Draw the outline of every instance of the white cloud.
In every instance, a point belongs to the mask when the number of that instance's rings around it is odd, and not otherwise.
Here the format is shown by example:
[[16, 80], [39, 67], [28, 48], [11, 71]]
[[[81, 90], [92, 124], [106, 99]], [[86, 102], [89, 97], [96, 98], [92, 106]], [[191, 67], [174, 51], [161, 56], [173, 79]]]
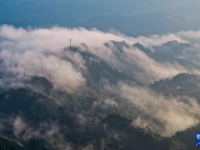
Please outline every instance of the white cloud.
[[[32, 76], [42, 76], [47, 78], [54, 86], [56, 88], [64, 90], [71, 92], [75, 90], [79, 87], [85, 84], [85, 80], [81, 73], [81, 70], [85, 69], [84, 62], [82, 58], [78, 53], [68, 52], [69, 51], [64, 52], [65, 45], [63, 40], [62, 42], [62, 38], [58, 39], [56, 35], [57, 33], [47, 29], [40, 29], [31, 31], [27, 31], [21, 28], [19, 29], [9, 26], [3, 26], [0, 30], [0, 35], [1, 39], [0, 44], [1, 51], [0, 52], [0, 59], [3, 60], [5, 67], [7, 72], [11, 72], [15, 76], [15, 80], [22, 81], [27, 79]], [[51, 33], [55, 33], [55, 37], [53, 34]]]
[[[132, 75], [134, 78], [142, 83], [151, 83], [160, 79], [172, 77], [180, 73], [192, 72], [180, 65], [176, 62], [172, 64], [168, 62], [162, 63], [158, 62], [151, 58], [146, 54], [142, 51], [124, 42], [119, 43], [118, 42], [116, 46], [113, 42], [107, 42], [106, 45], [97, 48], [87, 47], [82, 46], [81, 48], [86, 51], [88, 50], [105, 60], [113, 65], [118, 69], [126, 73], [127, 74]], [[198, 74], [198, 71], [194, 72]]]
[[5, 25], [0, 27], [0, 38], [13, 41], [18, 42], [20, 41], [20, 45], [14, 45], [17, 46], [23, 46], [22, 49], [26, 48], [27, 49], [25, 50], [34, 48], [36, 44], [38, 49], [44, 49], [45, 48], [49, 50], [53, 50], [56, 51], [64, 47], [69, 46], [69, 40], [72, 39], [72, 45], [78, 45], [82, 43], [84, 43], [88, 45], [89, 46], [100, 46], [106, 42], [111, 40], [118, 41], [123, 41], [123, 40], [130, 44], [140, 43], [145, 46], [150, 46], [161, 45], [169, 41], [176, 40], [180, 42], [188, 42], [180, 37], [179, 38], [179, 34], [170, 34], [161, 36], [157, 35], [146, 37], [141, 36], [136, 38], [132, 37], [129, 37], [120, 33], [118, 33], [102, 32], [96, 29], [86, 30], [88, 29], [80, 28], [76, 28], [70, 29], [68, 28], [54, 27], [50, 29], [32, 29], [26, 30], [22, 28], [16, 28], [12, 26], [9, 26]]
[[45, 77], [51, 82], [52, 82], [55, 88], [66, 90], [70, 92], [74, 90], [85, 83], [85, 79], [82, 77], [81, 73], [76, 71], [73, 66], [69, 61], [64, 61], [53, 55], [46, 55], [38, 52], [32, 51], [27, 51], [21, 54], [22, 53], [13, 53], [9, 51], [2, 51], [0, 54], [1, 54], [1, 58], [5, 59], [4, 60], [4, 63], [6, 67], [6, 71], [11, 72], [12, 72], [16, 80], [22, 80], [27, 79], [32, 76], [40, 76]]
[[10, 123], [13, 127], [13, 130], [14, 134], [18, 140], [27, 142], [28, 141], [35, 138], [39, 139], [43, 139], [46, 143], [44, 146], [48, 147], [46, 148], [51, 148], [59, 150], [72, 150], [71, 146], [64, 138], [60, 131], [60, 128], [57, 123], [54, 122], [50, 123], [45, 123], [47, 122], [40, 123], [38, 129], [34, 128], [21, 117], [20, 116], [16, 116], [9, 119]]
[[[158, 132], [163, 135], [166, 136], [170, 136], [174, 134], [174, 133], [178, 131], [182, 131], [186, 129], [194, 126], [198, 124], [200, 120], [200, 107], [196, 100], [191, 98], [186, 97], [183, 99], [187, 99], [187, 102], [183, 102], [181, 97], [175, 97], [167, 98], [161, 95], [159, 95], [148, 89], [147, 89], [140, 87], [132, 87], [122, 84], [120, 84], [120, 90], [122, 94], [122, 97], [125, 98], [133, 104], [137, 109], [141, 111], [141, 112], [147, 120], [152, 120], [156, 121], [156, 125], [159, 122], [161, 128]], [[141, 120], [134, 122], [134, 125], [140, 125], [141, 121]], [[142, 124], [143, 128], [144, 124]]]
[[117, 106], [118, 104], [112, 99], [106, 99], [105, 102], [105, 104], [113, 106]]
[[[192, 42], [192, 37], [198, 41], [200, 31], [196, 32], [190, 31], [164, 35], [154, 35], [147, 37], [142, 37], [142, 36], [135, 38], [126, 36], [120, 33], [107, 33], [99, 31], [96, 29], [87, 30], [83, 28], [75, 28], [71, 29], [58, 27], [54, 27], [50, 29], [30, 29], [16, 28], [12, 26], [4, 25], [0, 27], [0, 59], [3, 60], [8, 70], [16, 75], [18, 79], [25, 78], [23, 73], [28, 72], [31, 76], [37, 75], [46, 77], [53, 84], [55, 88], [64, 89], [70, 92], [73, 91], [79, 87], [84, 85], [85, 80], [82, 74], [82, 70], [86, 69], [84, 60], [83, 60], [82, 56], [74, 52], [64, 51], [62, 50], [69, 45], [69, 39], [72, 39], [72, 44], [81, 47], [92, 52], [101, 58], [105, 59], [113, 64], [133, 73], [133, 76], [144, 83], [150, 83], [156, 80], [163, 78], [171, 77], [179, 73], [185, 72], [189, 72], [188, 70], [178, 64], [162, 63], [157, 62], [139, 50], [130, 46], [131, 45], [138, 42], [147, 47], [161, 45], [169, 41], [176, 40], [179, 42]], [[112, 42], [108, 42], [110, 47], [103, 46], [104, 43], [111, 40], [118, 41], [126, 41], [129, 45], [122, 48], [124, 55], [120, 56], [116, 56], [117, 47], [111, 45]], [[89, 46], [85, 48], [79, 44], [84, 43]], [[118, 58], [121, 57], [127, 62], [125, 63]], [[199, 71], [194, 70], [195, 73]]]

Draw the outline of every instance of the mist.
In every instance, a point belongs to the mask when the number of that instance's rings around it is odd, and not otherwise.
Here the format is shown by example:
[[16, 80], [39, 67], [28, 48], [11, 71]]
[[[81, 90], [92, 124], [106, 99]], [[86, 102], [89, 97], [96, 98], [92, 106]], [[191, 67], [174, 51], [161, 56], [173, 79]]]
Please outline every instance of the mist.
[[[0, 59], [4, 61], [5, 70], [12, 73], [17, 80], [10, 80], [13, 85], [20, 85], [20, 82], [29, 78], [32, 76], [42, 76], [47, 78], [54, 86], [54, 88], [63, 89], [69, 92], [73, 91], [85, 84], [85, 79], [83, 76], [83, 70], [88, 70], [84, 63], [82, 56], [74, 52], [64, 52], [64, 48], [69, 46], [69, 39], [72, 39], [72, 45], [76, 46], [85, 51], [89, 51], [110, 62], [118, 69], [125, 68], [125, 71], [130, 71], [135, 78], [141, 82], [146, 83], [151, 83], [159, 79], [171, 77], [179, 73], [190, 72], [185, 68], [179, 64], [159, 63], [149, 57], [143, 52], [130, 46], [133, 44], [138, 43], [148, 47], [160, 45], [169, 41], [175, 40], [181, 42], [190, 43], [191, 38], [198, 40], [200, 32], [193, 32], [191, 31], [165, 35], [161, 36], [157, 35], [153, 35], [148, 37], [139, 37], [135, 38], [126, 36], [118, 32], [102, 32], [95, 29], [87, 30], [83, 28], [75, 28], [71, 29], [58, 27], [54, 27], [50, 29], [35, 29], [31, 28], [27, 29], [20, 28], [16, 28], [12, 26], [3, 25], [0, 29]], [[122, 49], [124, 54], [120, 56], [116, 54], [119, 47], [114, 46], [112, 41], [117, 41], [119, 42], [124, 41], [128, 44], [121, 45], [120, 49]], [[83, 48], [82, 43], [86, 44], [87, 46]], [[125, 60], [125, 62], [121, 62], [120, 58]], [[103, 45], [107, 42], [107, 46]], [[194, 73], [199, 72], [195, 70]]]
[[[128, 73], [141, 83], [148, 84], [164, 78], [169, 78], [181, 73], [195, 73], [199, 74], [198, 70], [191, 71], [177, 63], [159, 62], [151, 58], [139, 49], [132, 46], [134, 44], [138, 42], [147, 47], [157, 46], [173, 40], [186, 43], [192, 43], [195, 41], [198, 45], [198, 40], [200, 36], [200, 31], [195, 32], [193, 31], [183, 32], [165, 35], [161, 36], [157, 35], [153, 35], [148, 37], [129, 37], [117, 32], [102, 32], [95, 29], [87, 30], [83, 28], [75, 28], [71, 29], [58, 27], [54, 27], [50, 29], [29, 29], [17, 28], [5, 25], [0, 27], [0, 60], [2, 60], [4, 65], [3, 71], [12, 75], [7, 78], [7, 81], [11, 81], [10, 85], [15, 85], [17, 86], [34, 76], [45, 77], [53, 84], [54, 88], [61, 90], [64, 90], [70, 93], [75, 91], [80, 87], [86, 87], [86, 80], [85, 76], [89, 72], [84, 59], [78, 52], [69, 51], [69, 39], [72, 39], [72, 43], [73, 47], [77, 47], [80, 51], [84, 52], [86, 51], [92, 53], [111, 64], [117, 69], [121, 70], [124, 73]], [[145, 88], [135, 87], [131, 87], [120, 83], [120, 91], [122, 94], [122, 98], [126, 98], [128, 100], [137, 108], [149, 118], [157, 121], [160, 125], [159, 133], [165, 136], [169, 136], [180, 130], [184, 130], [198, 124], [200, 115], [199, 116], [200, 107], [196, 100], [191, 98], [187, 98], [187, 103], [181, 101], [182, 97], [175, 97], [167, 98], [161, 95], [159, 95]], [[107, 98], [104, 103], [111, 106], [117, 106], [118, 104], [113, 99]], [[136, 125], [140, 124], [140, 120], [134, 124]]]
[[[99, 48], [93, 48], [87, 47], [82, 49], [88, 50], [95, 54], [103, 59], [107, 60], [107, 62], [111, 63], [116, 68], [122, 71], [123, 72], [131, 74], [136, 80], [142, 83], [147, 84], [152, 83], [160, 79], [173, 77], [173, 76], [178, 74], [181, 73], [191, 72], [186, 68], [177, 63], [172, 64], [168, 62], [164, 62], [162, 63], [155, 60], [151, 58], [146, 54], [142, 51], [137, 48], [130, 45], [125, 42], [118, 43], [114, 42], [110, 41], [112, 42], [107, 42], [106, 45], [102, 46]], [[196, 69], [192, 72], [199, 73]]]
[[[133, 126], [138, 126], [143, 128], [147, 126], [147, 125], [151, 126], [150, 122], [154, 122], [159, 128], [158, 130], [153, 129], [152, 128], [153, 132], [158, 133], [164, 136], [170, 136], [175, 134], [175, 132], [184, 130], [197, 125], [200, 121], [200, 106], [196, 100], [192, 98], [186, 97], [169, 97], [167, 98], [150, 90], [150, 89], [142, 87], [133, 87], [123, 84], [119, 84], [119, 88], [121, 92], [122, 96], [121, 97], [125, 98], [135, 106], [135, 108], [141, 111], [141, 117], [145, 117], [146, 121], [142, 120], [139, 118], [133, 122]], [[185, 102], [183, 100], [184, 98]]]

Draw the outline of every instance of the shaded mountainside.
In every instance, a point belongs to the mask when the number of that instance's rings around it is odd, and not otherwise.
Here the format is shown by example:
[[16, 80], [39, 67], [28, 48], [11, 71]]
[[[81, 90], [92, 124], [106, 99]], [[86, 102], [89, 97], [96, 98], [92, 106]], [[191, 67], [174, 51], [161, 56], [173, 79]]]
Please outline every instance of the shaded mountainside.
[[173, 56], [174, 57], [181, 58], [179, 57], [183, 58], [197, 62], [199, 62], [198, 52], [198, 48], [197, 48], [192, 44], [194, 43], [188, 44], [190, 43], [180, 43], [176, 41], [171, 41], [169, 42], [168, 42], [160, 46], [154, 46], [153, 49], [155, 52], [159, 52], [166, 53], [169, 55]]
[[111, 143], [109, 144], [111, 147], [108, 148], [112, 149], [112, 146], [119, 145], [124, 149], [135, 150], [139, 150], [137, 149], [144, 150], [150, 149], [153, 150], [160, 150], [158, 149], [169, 150], [173, 149], [180, 150], [185, 149], [185, 147], [181, 144], [176, 141], [172, 138], [164, 138], [159, 135], [158, 135], [151, 133], [150, 129], [135, 128], [132, 124], [132, 121], [117, 115], [111, 115], [102, 120], [102, 124], [106, 125], [106, 129], [108, 133], [112, 135], [108, 138]]
[[14, 141], [7, 138], [1, 137], [0, 138], [0, 150], [28, 150], [22, 146]]
[[[63, 107], [58, 105], [55, 101], [44, 96], [38, 93], [25, 89], [20, 88], [22, 89], [12, 90], [0, 95], [0, 112], [1, 114], [10, 116], [14, 114], [15, 115], [22, 115], [29, 120], [35, 122], [40, 122], [46, 120], [54, 120], [61, 117], [58, 117], [63, 114], [62, 108]], [[65, 119], [67, 122], [67, 116], [66, 114]]]
[[[159, 62], [163, 63], [168, 62], [174, 64], [178, 63], [179, 64], [182, 66], [183, 66], [189, 70], [197, 69], [198, 70], [200, 69], [200, 65], [197, 64], [190, 60], [194, 60], [193, 59], [189, 60], [182, 58], [178, 58], [184, 55], [180, 55], [182, 54], [180, 52], [178, 56], [177, 56], [173, 53], [171, 53], [167, 51], [162, 49], [163, 50], [158, 49], [154, 52], [153, 52], [149, 49], [144, 47], [144, 46], [139, 43], [134, 44], [133, 46], [138, 48], [150, 57]], [[172, 47], [172, 50], [170, 51], [176, 52], [176, 50], [178, 51], [182, 51], [185, 49], [180, 48], [182, 46], [186, 49], [186, 48], [190, 46], [191, 45], [178, 43], [177, 42], [173, 42], [171, 43], [176, 43], [176, 46]], [[170, 43], [167, 43], [163, 45], [167, 45]], [[179, 48], [179, 49], [177, 49], [177, 45], [180, 45], [178, 46]], [[156, 49], [155, 47], [154, 49]]]
[[184, 74], [180, 74], [170, 79], [165, 79], [158, 81], [154, 82], [153, 84], [149, 85], [152, 89], [158, 92], [160, 92], [166, 95], [171, 95], [178, 96], [182, 95], [183, 96], [188, 96], [196, 98], [199, 103], [200, 103], [200, 77], [197, 75]]
[[196, 133], [200, 131], [200, 125], [198, 125], [195, 127], [190, 128], [185, 131], [181, 131], [176, 133], [174, 137], [173, 135], [173, 138], [176, 139], [185, 144], [186, 148], [189, 149], [193, 150], [197, 150], [200, 148], [194, 144], [194, 139], [195, 141], [194, 135], [196, 135]]
[[[33, 92], [26, 89], [19, 89], [17, 90], [13, 90], [0, 95], [0, 109], [1, 119], [6, 118], [3, 120], [12, 120], [15, 116], [23, 118], [26, 125], [21, 124], [25, 130], [29, 131], [34, 133], [28, 133], [29, 137], [24, 131], [20, 132], [21, 133], [16, 132], [16, 128], [13, 128], [13, 122], [5, 122], [1, 121], [1, 123], [5, 123], [6, 127], [1, 133], [6, 136], [13, 139], [17, 136], [19, 140], [23, 145], [30, 150], [35, 150], [39, 149], [44, 150], [55, 150], [59, 149], [51, 145], [48, 140], [50, 140], [48, 136], [45, 133], [49, 130], [55, 134], [54, 137], [62, 138], [65, 142], [60, 139], [59, 144], [65, 145], [70, 145], [74, 149], [80, 149], [89, 145], [93, 145], [93, 150], [99, 150], [103, 148], [105, 150], [139, 150], [137, 149], [144, 150], [161, 150], [159, 149], [168, 150], [193, 150], [192, 146], [190, 147], [192, 140], [185, 143], [184, 137], [177, 133], [175, 137], [169, 138], [165, 138], [157, 134], [152, 133], [150, 129], [140, 128], [132, 126], [132, 120], [124, 118], [119, 115], [109, 115], [103, 119], [100, 123], [94, 123], [96, 122], [86, 118], [86, 122], [80, 118], [75, 112], [64, 106], [60, 106], [57, 102], [42, 95], [38, 93]], [[55, 131], [45, 125], [43, 129], [40, 131], [42, 121], [50, 125], [52, 122], [56, 122], [57, 126], [59, 126], [59, 134], [52, 131]], [[36, 135], [37, 131], [38, 130], [45, 135], [45, 137]], [[22, 137], [26, 137], [27, 135], [28, 139], [24, 141]], [[46, 147], [46, 145], [50, 145], [50, 147]], [[12, 119], [5, 119], [10, 118]]]
[[85, 76], [89, 81], [94, 83], [96, 84], [100, 84], [101, 80], [104, 79], [108, 80], [111, 84], [114, 83], [116, 84], [117, 82], [122, 81], [126, 81], [131, 82], [129, 81], [136, 82], [133, 78], [134, 77], [128, 76], [128, 75], [121, 72], [115, 68], [114, 68], [107, 62], [101, 58], [93, 54], [88, 51], [80, 51], [78, 47], [70, 47], [70, 49], [65, 49], [65, 51], [70, 51], [78, 53], [82, 56], [85, 61], [85, 64], [88, 69], [88, 73], [90, 74], [85, 74]]
[[[54, 88], [53, 84], [44, 77], [38, 77], [34, 76], [30, 81], [26, 81], [23, 88], [15, 89], [6, 89], [0, 92], [0, 134], [11, 139], [16, 140], [23, 144], [29, 150], [62, 150], [66, 149], [85, 150], [156, 150], [196, 150], [193, 144], [192, 136], [199, 128], [199, 126], [181, 132], [177, 132], [173, 137], [164, 137], [151, 131], [150, 127], [136, 127], [133, 123], [138, 116], [142, 116], [134, 105], [125, 98], [121, 97], [122, 93], [117, 90], [119, 82], [125, 83], [133, 87], [139, 86], [147, 88], [138, 82], [128, 73], [120, 71], [106, 61], [87, 51], [82, 51], [76, 47], [66, 48], [64, 52], [75, 52], [82, 56], [87, 69], [82, 71], [87, 83], [84, 88], [78, 88], [76, 92], [72, 93]], [[158, 81], [153, 84], [149, 85], [149, 87], [159, 93], [166, 95], [176, 95], [174, 96], [186, 95], [197, 98], [198, 102], [200, 97], [200, 77], [196, 75], [184, 74], [179, 74], [171, 79], [167, 79]], [[152, 52], [138, 43], [133, 46], [138, 48], [157, 61], [170, 62], [170, 63], [183, 61], [182, 65], [186, 63], [184, 66], [198, 68], [195, 63], [174, 57], [164, 52]], [[116, 49], [115, 54], [119, 60], [132, 67], [125, 58], [123, 47], [129, 45], [124, 42], [112, 42]], [[106, 83], [115, 88], [116, 92], [105, 88]], [[70, 58], [66, 57], [65, 59], [70, 62], [79, 69]]]
[[192, 45], [191, 45], [187, 43], [180, 43], [176, 41], [171, 41], [169, 42], [168, 42], [160, 46], [156, 46], [158, 47], [154, 46], [153, 48], [156, 52], [160, 51], [163, 52], [173, 55], [177, 56], [175, 57], [182, 55], [186, 49], [192, 48]]
[[[0, 107], [0, 111], [1, 115], [6, 117], [18, 115], [22, 115], [25, 119], [32, 127], [27, 128], [24, 126], [25, 130], [29, 130], [34, 127], [36, 131], [39, 126], [38, 122], [39, 123], [46, 121], [50, 124], [53, 120], [57, 122], [64, 138], [66, 142], [70, 143], [74, 149], [78, 149], [85, 146], [89, 144], [93, 144], [93, 149], [97, 149], [97, 150], [102, 148], [107, 149], [126, 149], [135, 150], [139, 149], [144, 150], [149, 149], [154, 150], [160, 149], [169, 150], [173, 148], [177, 149], [181, 146], [179, 143], [170, 138], [163, 138], [159, 135], [156, 135], [144, 129], [135, 128], [131, 125], [132, 121], [118, 115], [110, 115], [102, 120], [100, 124], [89, 124], [85, 125], [77, 123], [74, 114], [69, 112], [66, 114], [64, 110], [62, 109], [55, 110], [58, 106], [49, 99], [45, 99], [45, 98], [35, 93], [35, 94], [26, 90], [20, 89], [9, 94], [9, 96], [5, 94], [1, 95]], [[49, 137], [46, 135], [44, 139], [41, 134], [41, 137], [34, 137], [27, 140], [29, 141], [20, 141], [30, 150], [42, 149], [46, 150], [46, 144], [48, 144]], [[14, 129], [10, 127], [5, 129], [4, 134], [13, 138], [15, 138], [16, 134]], [[55, 149], [52, 147], [47, 147], [47, 150]], [[22, 132], [18, 136], [27, 135]], [[42, 99], [39, 101], [36, 100], [36, 97]], [[102, 140], [104, 141], [104, 145], [102, 145]], [[67, 114], [71, 114], [69, 118]], [[13, 99], [16, 101], [9, 101]], [[59, 137], [61, 135], [54, 135]], [[36, 110], [38, 111], [33, 111], [33, 109]], [[35, 101], [32, 100], [35, 98]]]

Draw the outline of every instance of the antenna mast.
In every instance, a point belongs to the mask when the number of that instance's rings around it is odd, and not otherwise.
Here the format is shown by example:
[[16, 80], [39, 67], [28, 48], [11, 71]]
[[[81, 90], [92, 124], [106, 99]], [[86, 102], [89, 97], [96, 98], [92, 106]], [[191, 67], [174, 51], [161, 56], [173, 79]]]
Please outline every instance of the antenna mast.
[[70, 38], [70, 46], [71, 48], [71, 44], [72, 40]]

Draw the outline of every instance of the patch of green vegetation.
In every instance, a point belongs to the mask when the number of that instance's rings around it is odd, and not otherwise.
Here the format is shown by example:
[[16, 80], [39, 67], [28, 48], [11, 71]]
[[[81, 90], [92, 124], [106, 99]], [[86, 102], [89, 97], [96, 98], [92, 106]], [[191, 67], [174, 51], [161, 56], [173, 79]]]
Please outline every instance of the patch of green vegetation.
[[19, 144], [16, 142], [10, 139], [4, 137], [0, 137], [0, 150], [27, 150], [25, 147], [20, 144]]

